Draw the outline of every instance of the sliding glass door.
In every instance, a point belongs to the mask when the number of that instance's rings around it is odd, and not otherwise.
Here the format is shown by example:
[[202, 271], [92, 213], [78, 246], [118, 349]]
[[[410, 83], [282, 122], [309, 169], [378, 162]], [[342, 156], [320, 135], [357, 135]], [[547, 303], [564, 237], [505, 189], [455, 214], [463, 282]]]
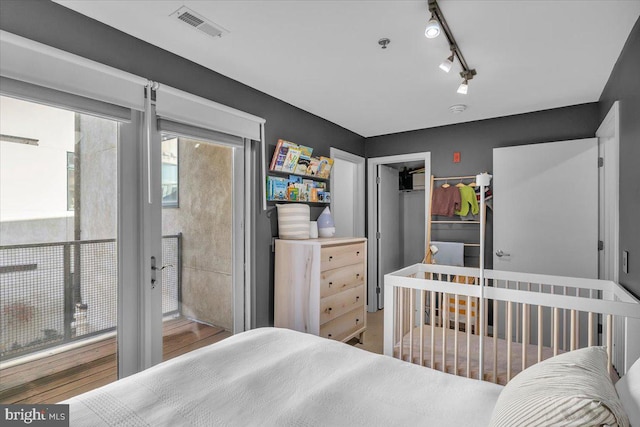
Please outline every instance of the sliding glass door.
[[54, 403], [117, 379], [118, 257], [118, 152], [120, 123], [114, 120], [0, 95], [0, 403]]
[[164, 321], [163, 332], [163, 360], [167, 359], [220, 340], [230, 335], [233, 330], [233, 192], [234, 183], [233, 166], [234, 148], [212, 142], [163, 133], [161, 137], [162, 157], [162, 228], [163, 240], [162, 301]]

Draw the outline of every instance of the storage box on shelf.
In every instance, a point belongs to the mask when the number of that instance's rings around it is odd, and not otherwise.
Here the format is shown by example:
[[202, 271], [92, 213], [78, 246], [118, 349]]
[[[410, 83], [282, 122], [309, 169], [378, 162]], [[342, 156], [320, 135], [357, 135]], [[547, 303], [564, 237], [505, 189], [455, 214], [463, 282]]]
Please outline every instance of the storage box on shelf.
[[275, 261], [274, 322], [276, 327], [284, 327], [340, 341], [346, 341], [357, 336], [362, 343], [366, 329], [366, 238], [323, 238], [306, 240], [276, 240]]

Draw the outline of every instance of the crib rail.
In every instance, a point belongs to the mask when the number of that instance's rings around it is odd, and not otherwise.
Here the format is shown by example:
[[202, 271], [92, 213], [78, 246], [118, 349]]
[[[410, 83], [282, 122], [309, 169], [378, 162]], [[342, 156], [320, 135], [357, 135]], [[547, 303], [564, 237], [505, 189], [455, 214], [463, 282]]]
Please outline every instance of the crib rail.
[[621, 376], [640, 355], [639, 345], [631, 337], [640, 336], [640, 303], [621, 287], [610, 281], [484, 270], [485, 285], [482, 290], [479, 285], [479, 269], [422, 264], [416, 264], [385, 276], [384, 352], [388, 355], [447, 372], [504, 384], [519, 372], [536, 363], [565, 351], [595, 345], [606, 345], [611, 367]]

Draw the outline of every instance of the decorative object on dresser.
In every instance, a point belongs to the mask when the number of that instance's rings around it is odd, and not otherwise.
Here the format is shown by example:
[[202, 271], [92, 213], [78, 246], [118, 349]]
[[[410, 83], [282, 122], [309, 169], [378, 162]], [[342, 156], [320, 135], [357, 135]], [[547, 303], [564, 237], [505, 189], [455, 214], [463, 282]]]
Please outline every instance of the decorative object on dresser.
[[357, 336], [362, 344], [366, 327], [366, 238], [327, 238], [298, 241], [275, 240], [275, 267], [274, 322], [276, 327], [282, 327], [309, 333], [334, 340], [345, 341]]
[[319, 236], [324, 238], [333, 237], [335, 233], [335, 224], [329, 207], [326, 207], [317, 219], [318, 231]]

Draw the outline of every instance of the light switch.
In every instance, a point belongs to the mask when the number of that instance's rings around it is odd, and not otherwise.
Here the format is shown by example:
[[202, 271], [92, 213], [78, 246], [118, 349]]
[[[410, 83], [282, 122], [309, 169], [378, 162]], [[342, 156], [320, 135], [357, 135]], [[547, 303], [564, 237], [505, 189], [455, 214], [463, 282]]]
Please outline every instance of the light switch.
[[622, 268], [624, 273], [627, 274], [628, 274], [628, 251], [623, 251], [622, 258]]

